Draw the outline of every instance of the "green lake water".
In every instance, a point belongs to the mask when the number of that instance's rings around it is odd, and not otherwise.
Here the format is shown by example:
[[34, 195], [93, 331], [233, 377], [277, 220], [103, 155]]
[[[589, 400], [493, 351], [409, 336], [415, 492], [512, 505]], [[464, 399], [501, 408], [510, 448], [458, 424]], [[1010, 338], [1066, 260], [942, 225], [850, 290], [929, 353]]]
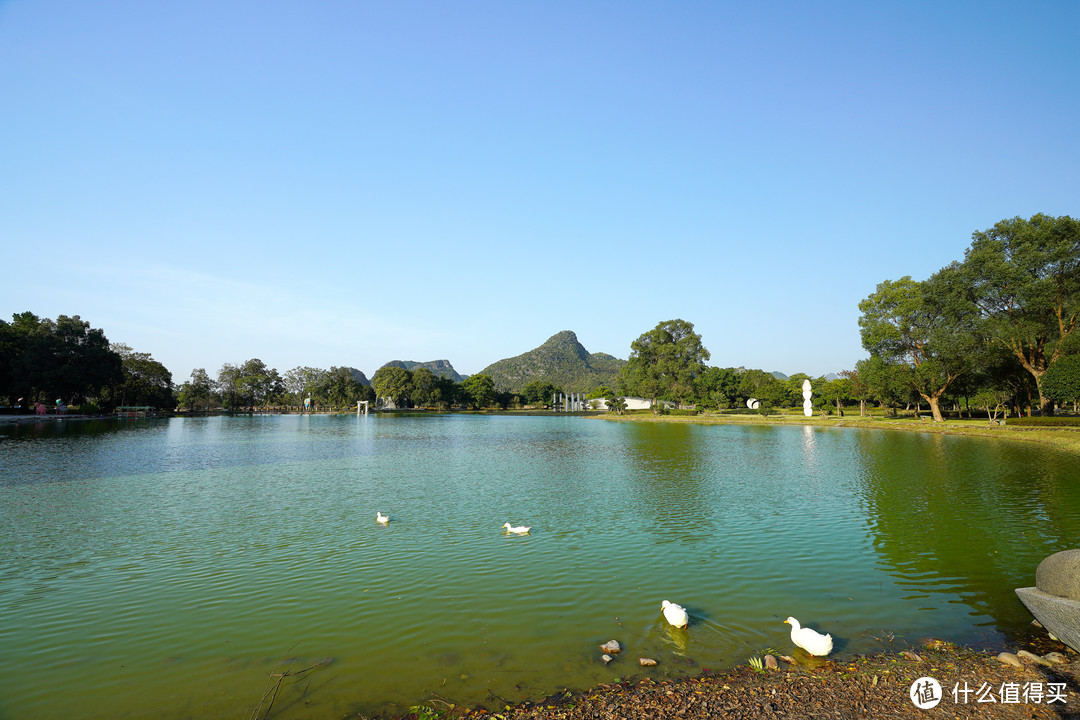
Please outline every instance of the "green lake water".
[[[837, 656], [890, 649], [931, 635], [991, 650], [1030, 630], [1030, 617], [1013, 588], [1032, 585], [1039, 560], [1080, 541], [1080, 458], [1040, 447], [993, 440], [858, 429], [625, 423], [570, 417], [371, 415], [64, 422], [0, 430], [0, 718], [248, 718], [272, 671], [325, 663], [282, 691], [273, 709], [282, 719], [399, 713], [435, 697], [462, 704], [494, 707], [634, 675], [677, 676], [740, 664], [770, 647], [791, 655], [788, 615], [834, 636]], [[659, 606], [665, 598], [688, 607], [692, 623], [683, 631], [664, 625]], [[610, 666], [600, 663], [599, 643], [620, 640], [625, 650]], [[508, 536], [502, 523], [533, 525], [530, 536]], [[642, 655], [660, 661], [654, 669], [638, 667]], [[376, 510], [392, 517], [387, 527], [375, 523]]]

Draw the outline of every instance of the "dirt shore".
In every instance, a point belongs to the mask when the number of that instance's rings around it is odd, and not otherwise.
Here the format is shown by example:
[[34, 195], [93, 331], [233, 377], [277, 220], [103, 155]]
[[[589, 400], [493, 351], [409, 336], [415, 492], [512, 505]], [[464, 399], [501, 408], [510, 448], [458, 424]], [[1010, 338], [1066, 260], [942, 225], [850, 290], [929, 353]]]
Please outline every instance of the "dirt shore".
[[[1043, 665], [1027, 659], [1021, 668], [1005, 664], [992, 655], [933, 640], [912, 650], [848, 659], [813, 661], [804, 656], [805, 665], [780, 662], [777, 669], [757, 670], [748, 666], [679, 680], [654, 680], [646, 676], [616, 684], [604, 685], [584, 693], [561, 693], [542, 702], [510, 707], [498, 712], [468, 711], [464, 716], [500, 720], [584, 720], [684, 718], [725, 718], [736, 720], [763, 718], [803, 719], [818, 718], [944, 718], [1080, 718], [1080, 655], [1059, 643], [1041, 639], [1032, 643], [1045, 653], [1060, 652], [1066, 662]], [[924, 678], [932, 678], [940, 684], [937, 706], [921, 710], [911, 698], [912, 685]], [[430, 717], [455, 715], [454, 710], [433, 705]]]

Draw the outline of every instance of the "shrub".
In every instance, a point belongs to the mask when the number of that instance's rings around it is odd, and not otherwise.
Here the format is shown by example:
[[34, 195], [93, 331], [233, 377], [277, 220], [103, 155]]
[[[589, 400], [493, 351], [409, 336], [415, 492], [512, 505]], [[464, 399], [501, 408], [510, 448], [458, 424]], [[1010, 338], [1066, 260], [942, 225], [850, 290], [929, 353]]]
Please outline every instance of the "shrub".
[[1017, 426], [1054, 427], [1080, 427], [1080, 417], [1065, 417], [1057, 416], [1041, 417], [1037, 416], [1035, 417], [1023, 417], [1007, 420], [1007, 424]]

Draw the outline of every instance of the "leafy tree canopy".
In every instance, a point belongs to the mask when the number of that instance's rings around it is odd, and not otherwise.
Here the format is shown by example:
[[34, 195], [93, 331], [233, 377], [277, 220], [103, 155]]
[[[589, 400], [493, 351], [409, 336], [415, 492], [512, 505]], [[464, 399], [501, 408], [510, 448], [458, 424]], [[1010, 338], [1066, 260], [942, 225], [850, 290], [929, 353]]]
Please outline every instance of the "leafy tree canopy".
[[1071, 356], [1060, 357], [1048, 368], [1042, 379], [1042, 390], [1045, 396], [1059, 403], [1077, 402], [1080, 398], [1080, 355], [1069, 355]]
[[1041, 403], [1045, 411], [1051, 407], [1041, 388], [1042, 377], [1057, 358], [1067, 353], [1067, 340], [1076, 333], [1080, 320], [1080, 222], [1068, 216], [1054, 217], [1039, 213], [1028, 219], [1017, 217], [999, 222], [988, 230], [975, 232], [962, 265], [968, 296], [978, 307], [984, 320], [981, 330], [990, 341], [1008, 350], [1032, 376], [1040, 390]]
[[694, 332], [692, 323], [679, 319], [660, 322], [654, 329], [643, 334], [631, 344], [631, 357], [620, 375], [620, 383], [626, 391], [624, 395], [635, 395], [652, 399], [654, 410], [658, 407], [657, 400], [687, 401], [695, 396], [695, 379], [706, 370], [704, 364], [711, 356], [702, 344], [701, 336]]

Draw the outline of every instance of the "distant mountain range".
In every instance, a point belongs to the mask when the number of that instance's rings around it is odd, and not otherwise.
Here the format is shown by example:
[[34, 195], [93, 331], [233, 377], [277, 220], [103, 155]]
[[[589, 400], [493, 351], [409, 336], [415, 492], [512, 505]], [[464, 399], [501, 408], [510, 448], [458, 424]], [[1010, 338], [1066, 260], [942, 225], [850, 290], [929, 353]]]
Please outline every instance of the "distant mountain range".
[[[790, 377], [778, 371], [773, 371], [769, 374], [780, 380], [789, 380]], [[824, 375], [824, 379], [830, 381], [834, 380], [839, 379], [839, 375], [830, 372]]]
[[479, 374], [489, 375], [498, 389], [502, 391], [519, 392], [529, 383], [537, 380], [547, 382], [568, 392], [582, 392], [603, 386], [614, 387], [619, 371], [628, 362], [604, 353], [589, 353], [580, 343], [573, 331], [563, 331], [553, 336], [540, 346], [523, 354], [496, 362], [481, 370]]
[[405, 369], [411, 372], [420, 367], [423, 367], [429, 370], [435, 375], [451, 379], [454, 383], [459, 383], [466, 377], [459, 374], [448, 360], [441, 359], [425, 362], [392, 360], [384, 364], [383, 367], [397, 367]]

